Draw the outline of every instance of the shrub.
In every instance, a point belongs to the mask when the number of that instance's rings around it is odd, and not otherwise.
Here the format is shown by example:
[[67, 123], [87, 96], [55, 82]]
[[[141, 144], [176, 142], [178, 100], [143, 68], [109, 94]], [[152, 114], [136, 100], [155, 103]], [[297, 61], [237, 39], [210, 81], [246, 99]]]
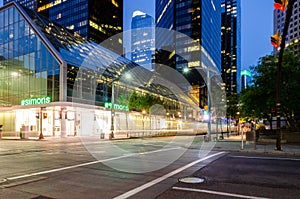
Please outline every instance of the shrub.
[[256, 126], [256, 130], [261, 131], [265, 131], [266, 129], [265, 124], [259, 123], [261, 124], [257, 124]]

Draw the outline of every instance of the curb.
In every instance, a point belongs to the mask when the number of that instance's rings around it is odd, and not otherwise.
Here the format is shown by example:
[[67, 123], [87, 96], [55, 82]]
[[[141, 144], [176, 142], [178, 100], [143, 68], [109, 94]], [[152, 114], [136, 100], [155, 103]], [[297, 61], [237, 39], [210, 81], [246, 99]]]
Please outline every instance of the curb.
[[251, 149], [253, 150], [245, 149], [228, 149], [216, 148], [218, 149], [213, 149], [214, 151], [218, 151], [235, 152], [243, 152], [248, 153], [265, 154], [281, 155], [294, 156], [299, 156], [300, 158], [300, 152], [296, 152], [282, 151], [275, 151], [277, 150], [271, 151], [265, 151], [257, 150]]

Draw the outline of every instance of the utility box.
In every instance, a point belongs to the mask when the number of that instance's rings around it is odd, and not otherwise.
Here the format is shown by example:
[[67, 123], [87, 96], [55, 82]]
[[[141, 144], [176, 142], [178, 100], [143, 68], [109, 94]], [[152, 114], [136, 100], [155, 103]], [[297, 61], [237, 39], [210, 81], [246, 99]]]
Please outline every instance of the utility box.
[[253, 142], [254, 140], [254, 131], [247, 131], [246, 134], [246, 141], [249, 142]]

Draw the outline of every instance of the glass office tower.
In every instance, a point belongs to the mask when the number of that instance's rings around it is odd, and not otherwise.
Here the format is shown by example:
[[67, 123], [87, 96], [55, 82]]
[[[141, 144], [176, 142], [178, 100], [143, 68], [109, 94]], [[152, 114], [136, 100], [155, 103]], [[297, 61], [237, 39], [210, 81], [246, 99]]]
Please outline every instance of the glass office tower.
[[[123, 28], [123, 0], [103, 0], [99, 1], [93, 0], [74, 0], [70, 1], [62, 0], [38, 0], [40, 1], [32, 0], [14, 0], [17, 2], [33, 10], [38, 12], [48, 18], [52, 21], [56, 22], [63, 26], [76, 32], [82, 36], [97, 43], [101, 43], [102, 42], [110, 37], [122, 32]], [[123, 54], [123, 45], [122, 38], [114, 43], [110, 43], [112, 44], [108, 48], [120, 54]], [[4, 4], [12, 1], [10, 0], [6, 0]]]
[[241, 90], [241, 47], [241, 35], [240, 31], [241, 27], [241, 13], [240, 0], [222, 0], [222, 29], [221, 27], [222, 35], [222, 77], [224, 84], [223, 86], [227, 94], [227, 95], [236, 94]]
[[242, 89], [245, 89], [251, 86], [252, 84], [252, 73], [248, 70], [242, 70], [241, 73], [241, 78], [242, 80], [241, 85]]
[[23, 5], [28, 8], [33, 10], [37, 10], [37, 0], [3, 0], [3, 5], [5, 5], [9, 3], [14, 1], [20, 3], [22, 5]]
[[133, 14], [132, 18], [131, 29], [131, 60], [140, 65], [148, 69], [148, 70], [152, 70], [152, 58], [154, 54], [154, 18], [149, 15], [140, 11], [135, 11]]
[[[167, 1], [161, 0], [156, 0], [156, 25], [159, 27], [174, 30], [187, 36], [193, 40], [192, 44], [186, 38], [179, 34], [174, 37], [165, 38], [164, 35], [160, 35], [156, 34], [156, 46], [165, 43], [167, 47], [170, 44], [174, 46], [176, 56], [171, 59], [175, 59], [175, 66], [171, 66], [184, 75], [193, 87], [194, 93], [198, 92], [197, 95], [199, 99], [199, 106], [204, 107], [207, 103], [207, 89], [203, 87], [205, 83], [204, 78], [197, 70], [199, 69], [208, 68], [213, 69], [214, 73], [220, 72], [221, 66], [221, 38], [220, 34], [221, 20], [221, 13], [220, 0], [171, 0]], [[157, 60], [162, 60], [161, 57], [169, 57], [166, 55], [159, 55], [162, 53], [156, 53]], [[187, 60], [182, 57], [188, 57], [191, 59]], [[157, 48], [158, 52], [164, 52]], [[170, 59], [169, 62], [174, 63]], [[179, 53], [182, 56], [178, 56]]]
[[[221, 59], [220, 58], [221, 40], [220, 35], [221, 19], [220, 0], [204, 0], [200, 1], [192, 0], [184, 0], [178, 1], [174, 0], [166, 1], [160, 0], [156, 0], [156, 26], [158, 27], [175, 30], [186, 35], [199, 42], [199, 43], [207, 52], [212, 58], [216, 65], [220, 68]], [[180, 49], [185, 47], [180, 44], [185, 42], [180, 40], [180, 38], [173, 38], [174, 43]], [[182, 70], [180, 64], [178, 70]], [[158, 37], [158, 42], [160, 42], [160, 37]]]

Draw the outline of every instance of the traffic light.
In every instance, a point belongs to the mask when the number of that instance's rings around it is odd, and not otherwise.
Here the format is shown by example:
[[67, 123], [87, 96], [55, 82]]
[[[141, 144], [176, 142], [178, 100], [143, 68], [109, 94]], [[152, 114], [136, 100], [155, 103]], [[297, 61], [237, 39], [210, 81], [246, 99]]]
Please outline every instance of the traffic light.
[[115, 110], [113, 108], [111, 111], [111, 116], [114, 117], [115, 115]]
[[209, 119], [209, 114], [208, 110], [202, 109], [202, 117], [203, 121], [208, 121]]
[[271, 44], [275, 47], [277, 48], [280, 44], [280, 41], [281, 37], [278, 32], [277, 33], [271, 36]]
[[43, 119], [46, 119], [47, 117], [47, 113], [43, 113]]
[[274, 0], [274, 8], [280, 10], [284, 12], [285, 11], [288, 4], [288, 0]]

